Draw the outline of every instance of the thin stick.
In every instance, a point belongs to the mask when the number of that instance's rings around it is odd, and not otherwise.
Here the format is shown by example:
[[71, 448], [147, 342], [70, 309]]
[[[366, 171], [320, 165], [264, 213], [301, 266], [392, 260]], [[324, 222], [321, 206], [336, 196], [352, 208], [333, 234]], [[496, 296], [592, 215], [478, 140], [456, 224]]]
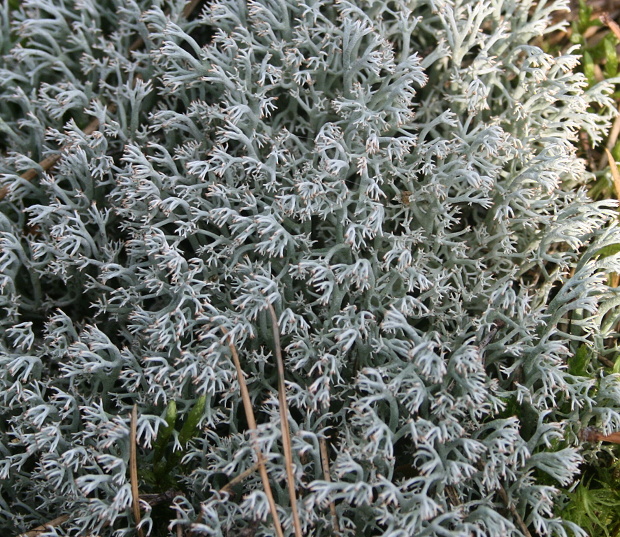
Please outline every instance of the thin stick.
[[[47, 157], [37, 164], [44, 172], [52, 168], [61, 158], [61, 151], [53, 155]], [[183, 17], [188, 19], [201, 0], [190, 0], [184, 7], [182, 13]], [[86, 135], [90, 135], [99, 128], [99, 120], [95, 118], [82, 130]], [[29, 182], [37, 177], [39, 172], [36, 168], [31, 168], [19, 176]], [[143, 38], [137, 37], [130, 45], [128, 49], [130, 52], [141, 48], [144, 44]], [[0, 202], [4, 199], [8, 193], [8, 186], [0, 188]], [[114, 111], [116, 107], [111, 103], [108, 110]]]
[[131, 415], [130, 428], [130, 477], [132, 496], [132, 505], [133, 513], [139, 537], [145, 537], [142, 529], [139, 525], [141, 520], [139, 491], [138, 484], [137, 459], [137, 404], [134, 404]]
[[[617, 141], [620, 134], [620, 106], [619, 109], [619, 115], [617, 115], [615, 119], [609, 134], [606, 146], [609, 151], [613, 149]], [[603, 153], [599, 163], [598, 169], [601, 170], [607, 165], [608, 161], [608, 157], [606, 153]]]
[[189, 18], [194, 10], [201, 1], [202, 0], [191, 0], [187, 2], [187, 3], [184, 7], [182, 14], [184, 18]]
[[[618, 169], [617, 163], [615, 161], [613, 156], [607, 146], [605, 149], [605, 153], [609, 162], [610, 169], [613, 180], [616, 197], [618, 199], [620, 199], [620, 173]], [[619, 275], [616, 273], [611, 273], [610, 276], [610, 282], [609, 280], [610, 287], [618, 287], [619, 281]]]
[[[51, 168], [59, 161], [62, 154], [58, 153], [47, 157], [38, 163], [39, 167], [44, 171], [47, 171]], [[38, 176], [38, 172], [35, 168], [31, 168], [19, 176], [27, 181], [31, 181]], [[95, 120], [98, 125], [99, 121], [95, 118]]]
[[[617, 199], [620, 199], [620, 173], [616, 162], [613, 156], [608, 148], [606, 146], [605, 151], [608, 160], [611, 173], [613, 180], [615, 193]], [[619, 275], [616, 273], [610, 273], [610, 287], [618, 287], [619, 281]]]
[[[61, 152], [49, 156], [38, 163], [38, 166], [45, 172], [51, 169], [61, 158]], [[89, 135], [96, 131], [99, 127], [99, 119], [95, 118], [83, 129], [84, 134]], [[37, 169], [31, 168], [20, 175], [21, 178], [29, 182], [36, 178], [39, 173]], [[8, 193], [8, 187], [6, 186], [0, 189], [0, 201], [5, 198]], [[116, 106], [112, 105], [109, 108], [111, 112]], [[66, 149], [66, 145], [65, 147], [62, 149]]]
[[63, 523], [69, 519], [69, 515], [64, 515], [54, 519], [27, 532], [19, 535], [18, 537], [37, 537], [41, 533], [48, 530], [50, 528], [58, 526]]
[[[59, 153], [47, 157], [38, 164], [43, 170], [43, 171], [47, 171], [57, 163], [61, 156]], [[38, 176], [38, 172], [35, 168], [31, 168], [19, 176], [29, 182]], [[0, 201], [4, 199], [8, 193], [9, 189], [8, 186], [5, 186], [0, 189]]]
[[[613, 149], [620, 133], [620, 116], [617, 115], [609, 135], [607, 145], [607, 152], [603, 154], [599, 164], [599, 169], [603, 169], [607, 163], [609, 156], [609, 151]], [[604, 12], [600, 17], [601, 22], [607, 26], [612, 31], [616, 38], [620, 39], [620, 26], [610, 17], [609, 13]]]
[[[331, 479], [329, 465], [329, 456], [328, 452], [326, 439], [324, 437], [320, 437], [319, 440], [320, 454], [322, 463], [323, 471], [323, 475], [326, 482], [331, 482]], [[332, 522], [334, 530], [336, 534], [340, 534], [339, 522], [338, 519], [335, 504], [331, 499], [329, 505], [332, 518]]]
[[608, 148], [605, 148], [605, 152], [607, 156], [610, 168], [610, 169], [614, 184], [614, 188], [617, 199], [620, 199], [620, 173], [618, 169], [617, 165], [611, 153]]
[[612, 368], [615, 366], [615, 362], [614, 362], [603, 356], [599, 355], [598, 357], [597, 355], [597, 360], [602, 363], [605, 367]]
[[282, 437], [286, 466], [289, 495], [293, 517], [293, 521], [296, 537], [302, 537], [301, 523], [298, 512], [293, 467], [292, 447], [288, 419], [289, 412], [286, 397], [286, 390], [284, 380], [284, 366], [282, 355], [280, 342], [278, 320], [273, 306], [269, 304], [268, 309], [271, 316], [275, 350], [278, 373], [278, 390], [280, 406], [280, 415], [282, 431]]
[[514, 506], [510, 501], [508, 497], [507, 493], [504, 487], [500, 485], [498, 492], [502, 500], [516, 520], [517, 524], [522, 532], [526, 537], [533, 537], [526, 525], [522, 518]]
[[[231, 479], [227, 484], [220, 488], [218, 492], [224, 492], [228, 494], [232, 493], [231, 488], [246, 479], [250, 475], [258, 469], [260, 468], [260, 464], [256, 463], [254, 465], [237, 476]], [[202, 514], [201, 512], [193, 524], [200, 524], [202, 521]]]
[[599, 442], [608, 442], [618, 444], [620, 444], [620, 432], [614, 432], [608, 435], [603, 435], [601, 431], [594, 427], [587, 427], [578, 433], [583, 442], [584, 441], [592, 443]]
[[225, 485], [218, 491], [220, 492], [225, 492], [230, 494], [233, 487], [239, 483], [243, 481], [258, 469], [260, 465], [257, 463], [251, 467], [247, 469], [243, 472], [237, 476], [233, 478]]
[[602, 23], [609, 27], [609, 28], [620, 41], [620, 26], [610, 17], [609, 13], [605, 12], [605, 13], [601, 14], [600, 19]]
[[[176, 531], [177, 537], [183, 537], [183, 530], [181, 524], [177, 524], [176, 527]], [[181, 518], [181, 514], [177, 509], [176, 516], [177, 520], [180, 520]]]
[[[251, 400], [237, 351], [229, 336], [229, 347], [231, 351], [236, 370], [247, 421], [249, 426], [254, 449], [258, 460], [259, 470], [263, 484], [264, 490], [267, 497], [275, 528], [278, 537], [284, 537], [284, 533], [281, 525], [266, 469], [265, 460], [260, 447], [256, 433], [257, 427], [253, 411]], [[225, 334], [229, 332], [222, 327]]]

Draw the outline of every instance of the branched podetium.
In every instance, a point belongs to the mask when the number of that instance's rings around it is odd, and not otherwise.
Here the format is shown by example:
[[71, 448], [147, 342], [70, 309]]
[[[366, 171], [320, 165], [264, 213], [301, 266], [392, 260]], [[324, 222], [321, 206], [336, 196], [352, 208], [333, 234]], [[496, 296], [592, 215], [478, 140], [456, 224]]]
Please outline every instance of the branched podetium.
[[[577, 50], [549, 54], [532, 41], [556, 29], [554, 11], [562, 2], [526, 0], [210, 0], [185, 13], [181, 1], [6, 0], [0, 4], [0, 528], [17, 535], [64, 516], [58, 534], [112, 537], [133, 528], [138, 506], [130, 491], [143, 492], [142, 530], [167, 531], [226, 537], [245, 531], [267, 537], [285, 533], [341, 537], [582, 535], [557, 509], [557, 501], [601, 445], [578, 440], [580, 422], [609, 433], [620, 430], [616, 345], [620, 302], [608, 276], [620, 272], [620, 231], [615, 200], [593, 201], [584, 188], [591, 178], [573, 146], [582, 130], [594, 152], [603, 143], [617, 111], [612, 82], [597, 82], [598, 70], [586, 57], [587, 87]], [[618, 69], [613, 40], [590, 49], [592, 63], [604, 58], [608, 75]], [[123, 400], [138, 405], [129, 430]], [[584, 2], [578, 31], [591, 25]], [[140, 450], [137, 466], [128, 460]]]

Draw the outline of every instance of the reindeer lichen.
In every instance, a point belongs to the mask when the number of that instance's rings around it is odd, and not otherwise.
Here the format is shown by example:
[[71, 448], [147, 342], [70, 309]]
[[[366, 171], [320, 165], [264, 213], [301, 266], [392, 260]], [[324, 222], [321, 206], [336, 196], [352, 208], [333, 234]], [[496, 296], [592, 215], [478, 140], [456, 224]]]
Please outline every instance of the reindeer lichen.
[[[554, 502], [577, 475], [584, 449], [577, 434], [583, 425], [596, 425], [607, 433], [620, 429], [620, 392], [615, 374], [596, 379], [569, 371], [568, 362], [580, 347], [611, 357], [620, 300], [605, 275], [620, 271], [618, 254], [600, 255], [602, 248], [620, 243], [614, 202], [591, 202], [582, 186], [589, 178], [573, 144], [582, 129], [597, 143], [615, 110], [608, 82], [587, 90], [574, 54], [553, 56], [530, 44], [534, 37], [553, 31], [551, 14], [565, 3], [527, 0], [214, 0], [184, 12], [181, 2], [122, 0], [26, 0], [17, 4], [4, 0], [0, 13], [0, 185], [0, 485], [0, 527], [19, 533], [64, 515], [64, 520], [41, 535], [126, 535], [136, 533], [129, 466], [131, 410], [137, 404], [138, 471], [143, 535], [226, 535], [248, 528], [260, 535], [277, 535], [253, 443], [261, 449], [284, 534], [294, 535], [278, 397], [277, 350], [269, 308], [276, 309], [282, 350], [299, 520], [305, 536], [464, 536], [583, 535], [582, 529], [559, 518]], [[230, 346], [237, 351], [258, 425], [250, 431]]]

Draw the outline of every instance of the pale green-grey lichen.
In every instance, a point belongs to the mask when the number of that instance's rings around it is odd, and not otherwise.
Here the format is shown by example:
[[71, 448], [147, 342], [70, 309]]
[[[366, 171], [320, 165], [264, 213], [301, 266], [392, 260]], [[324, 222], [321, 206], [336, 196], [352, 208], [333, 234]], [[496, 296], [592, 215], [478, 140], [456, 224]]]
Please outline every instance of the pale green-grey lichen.
[[[552, 56], [530, 44], [535, 36], [552, 31], [551, 14], [564, 4], [525, 0], [340, 0], [213, 0], [186, 18], [179, 1], [4, 0], [0, 13], [0, 173], [8, 194], [0, 203], [1, 330], [0, 367], [0, 527], [17, 533], [65, 514], [70, 518], [45, 535], [126, 535], [135, 532], [128, 468], [130, 409], [137, 404], [140, 492], [175, 496], [171, 507], [143, 505], [143, 529], [155, 535], [176, 534], [175, 524], [204, 535], [231, 536], [260, 519], [259, 535], [275, 534], [258, 472], [238, 484], [234, 495], [217, 491], [256, 462], [225, 331], [239, 352], [259, 423], [258, 436], [286, 534], [293, 534], [279, 423], [273, 336], [266, 307], [271, 303], [279, 314], [301, 523], [307, 536], [336, 535], [329, 504], [334, 503], [341, 536], [454, 536], [563, 535], [581, 531], [555, 515], [559, 488], [572, 483], [584, 454], [576, 433], [584, 423], [618, 431], [620, 395], [615, 375], [596, 381], [568, 373], [567, 362], [580, 345], [614, 356], [605, 339], [613, 336], [619, 295], [606, 285], [606, 273], [620, 270], [617, 257], [596, 255], [603, 246], [620, 242], [613, 202], [593, 203], [579, 185], [588, 178], [572, 144], [581, 128], [598, 143], [613, 111], [608, 84], [587, 91], [574, 55]], [[47, 156], [61, 152], [57, 166], [31, 181], [19, 176]], [[181, 429], [206, 396], [200, 423], [179, 441]], [[326, 481], [319, 452], [322, 437], [328, 445], [332, 480]], [[100, 124], [93, 133], [82, 131], [95, 118]]]

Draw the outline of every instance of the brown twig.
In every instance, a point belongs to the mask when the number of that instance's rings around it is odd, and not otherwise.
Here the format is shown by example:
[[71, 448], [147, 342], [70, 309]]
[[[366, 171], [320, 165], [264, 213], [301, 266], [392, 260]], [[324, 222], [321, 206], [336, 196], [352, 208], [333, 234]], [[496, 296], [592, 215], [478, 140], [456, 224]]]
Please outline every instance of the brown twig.
[[533, 537], [526, 525], [522, 518], [514, 506], [510, 501], [508, 497], [507, 493], [503, 486], [500, 485], [498, 492], [500, 497], [515, 519], [518, 526], [523, 534], [527, 537]]
[[183, 495], [182, 492], [178, 491], [174, 489], [170, 489], [162, 493], [156, 494], [140, 494], [140, 500], [143, 501], [152, 507], [160, 504], [170, 502], [178, 495]]
[[615, 432], [608, 435], [603, 435], [601, 431], [594, 427], [586, 427], [579, 432], [579, 436], [582, 441], [593, 443], [598, 442], [609, 442], [611, 443], [620, 444], [620, 432]]
[[614, 368], [615, 364], [616, 363], [612, 361], [605, 357], [601, 355], [597, 355], [597, 360], [603, 364], [603, 366], [610, 368]]
[[[66, 145], [59, 152], [49, 156], [38, 163], [39, 168], [45, 172], [49, 170], [60, 160], [63, 150], [67, 149]], [[184, 7], [182, 13], [183, 17], [188, 18], [197, 6], [203, 0], [190, 0]], [[99, 128], [99, 120], [95, 117], [83, 130], [84, 134], [89, 135]], [[19, 176], [29, 182], [38, 176], [39, 172], [36, 168], [31, 168]], [[130, 44], [128, 50], [131, 52], [141, 48], [144, 44], [143, 38], [138, 37]], [[5, 186], [0, 189], [0, 202], [5, 198], [9, 190], [8, 186]], [[110, 104], [109, 109], [112, 113], [116, 108], [114, 104]]]
[[[320, 453], [323, 470], [323, 475], [326, 482], [331, 482], [330, 470], [329, 465], [329, 456], [328, 452], [326, 439], [323, 437], [319, 437], [319, 443]], [[335, 503], [331, 499], [329, 505], [332, 518], [332, 523], [334, 530], [335, 534], [340, 534], [339, 522], [336, 510]]]
[[297, 507], [297, 503], [293, 465], [292, 447], [288, 419], [289, 412], [286, 397], [286, 389], [284, 379], [284, 366], [281, 349], [279, 333], [278, 319], [273, 306], [269, 303], [268, 308], [271, 317], [275, 351], [278, 373], [278, 390], [280, 406], [280, 415], [282, 431], [282, 437], [285, 459], [290, 502], [292, 511], [294, 528], [296, 537], [302, 537], [301, 524]]
[[191, 0], [189, 1], [188, 1], [184, 8], [182, 12], [183, 17], [188, 18], [189, 18], [194, 10], [202, 0]]
[[[38, 163], [38, 167], [44, 172], [49, 171], [60, 159], [62, 155], [62, 149], [61, 151], [47, 157]], [[89, 135], [96, 131], [99, 127], [99, 118], [94, 118], [83, 130], [84, 134]], [[31, 168], [19, 176], [21, 178], [29, 182], [36, 178], [40, 172], [35, 168]], [[4, 199], [8, 193], [8, 186], [5, 186], [0, 189], [0, 201]], [[115, 105], [110, 105], [109, 110], [112, 111], [115, 109]], [[67, 149], [67, 145], [63, 149]]]
[[[610, 150], [606, 146], [604, 149], [606, 156], [608, 160], [611, 173], [613, 179], [614, 187], [616, 198], [620, 200], [620, 172], [618, 168], [617, 164]], [[617, 287], [620, 281], [618, 273], [610, 273], [610, 287]], [[613, 142], [615, 146], [615, 139]], [[611, 136], [610, 139], [611, 142]]]
[[[603, 169], [607, 163], [614, 161], [610, 157], [610, 151], [616, 144], [620, 131], [620, 115], [616, 117], [608, 138], [606, 151], [602, 156], [599, 165], [599, 169]], [[609, 13], [604, 12], [600, 17], [601, 22], [607, 26], [620, 41], [620, 26], [610, 17]], [[616, 182], [616, 191], [618, 195], [618, 186]], [[614, 177], [614, 183], [616, 180], [614, 175]]]
[[55, 527], [60, 525], [69, 519], [69, 515], [63, 515], [52, 520], [29, 531], [19, 535], [18, 537], [37, 537], [41, 533], [46, 531], [50, 528]]
[[605, 12], [601, 14], [600, 19], [602, 23], [609, 27], [609, 28], [620, 41], [620, 26], [610, 17], [609, 13]]
[[[607, 150], [612, 150], [616, 143], [620, 134], [620, 106], [618, 112], [615, 119], [609, 134], [606, 145]], [[603, 153], [599, 162], [598, 169], [600, 170], [604, 169], [608, 162], [608, 157], [606, 153]]]
[[459, 498], [456, 490], [454, 486], [452, 485], [446, 485], [445, 487], [445, 491], [449, 499], [453, 506], [457, 507], [462, 505], [462, 503]]
[[[265, 459], [260, 447], [257, 436], [257, 426], [253, 411], [251, 400], [237, 351], [230, 337], [228, 336], [229, 344], [237, 374], [238, 380], [247, 421], [249, 426], [254, 449], [256, 454], [260, 473], [265, 493], [267, 497], [275, 528], [278, 537], [284, 537], [284, 533], [278, 515], [276, 505], [270, 485], [265, 463]], [[228, 334], [227, 329], [221, 327], [225, 334]]]
[[[219, 492], [223, 492], [228, 494], [232, 494], [232, 487], [246, 479], [250, 475], [261, 467], [259, 463], [255, 463], [254, 465], [243, 472], [237, 476], [233, 478], [225, 485], [219, 489]], [[193, 524], [200, 524], [203, 518], [201, 512]]]
[[137, 459], [137, 404], [134, 404], [131, 415], [130, 424], [130, 479], [132, 495], [132, 508], [138, 535], [140, 537], [144, 537], [143, 529], [139, 526], [141, 521], [140, 506], [140, 498], [138, 484]]
[[237, 476], [233, 478], [225, 485], [218, 492], [224, 492], [230, 494], [234, 486], [243, 481], [253, 473], [259, 468], [259, 464], [257, 463], [251, 467], [247, 469], [243, 472]]
[[[176, 527], [176, 531], [177, 537], [183, 537], [183, 529], [181, 525], [182, 524], [177, 524]], [[182, 515], [181, 514], [177, 509], [176, 514], [177, 521], [178, 520], [180, 520]]]
[[616, 197], [618, 199], [620, 199], [620, 173], [618, 169], [617, 165], [611, 153], [608, 148], [605, 148], [605, 153], [607, 157], [609, 164], [611, 173], [613, 180]]

